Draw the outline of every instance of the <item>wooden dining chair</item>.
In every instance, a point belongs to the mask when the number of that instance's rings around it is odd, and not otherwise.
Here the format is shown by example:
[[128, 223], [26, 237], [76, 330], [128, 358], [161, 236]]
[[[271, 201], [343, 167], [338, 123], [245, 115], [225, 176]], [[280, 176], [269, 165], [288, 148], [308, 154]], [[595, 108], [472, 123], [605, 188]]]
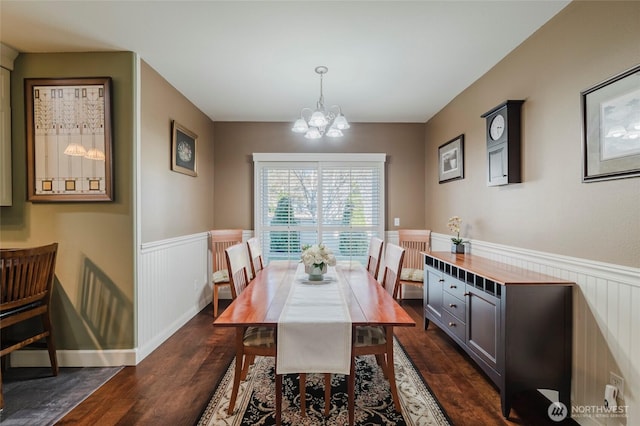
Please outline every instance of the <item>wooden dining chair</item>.
[[[45, 338], [54, 377], [58, 375], [58, 366], [52, 326], [50, 316], [50, 305], [55, 272], [55, 266], [58, 243], [44, 246], [24, 249], [0, 249], [0, 331], [34, 317], [40, 317], [42, 322], [43, 330], [38, 329], [21, 338], [18, 342], [1, 342], [0, 357], [4, 357], [10, 353]], [[4, 408], [4, 400], [2, 390], [2, 373], [0, 368], [0, 409]]]
[[219, 230], [213, 230], [209, 231], [211, 243], [212, 261], [212, 266], [213, 274], [212, 278], [213, 284], [213, 296], [212, 300], [213, 308], [213, 316], [217, 318], [218, 309], [219, 290], [223, 287], [230, 287], [230, 283], [225, 256], [225, 249], [231, 246], [242, 242], [242, 229], [221, 229]]
[[[366, 268], [369, 273], [377, 280], [382, 256], [382, 252], [384, 243], [382, 239], [373, 236], [370, 241], [368, 253], [367, 267]], [[329, 415], [331, 392], [331, 381], [332, 373], [325, 373], [324, 376], [325, 400], [325, 406], [324, 415], [327, 416]]]
[[402, 285], [409, 285], [419, 287], [423, 287], [424, 279], [424, 261], [421, 252], [429, 252], [431, 248], [430, 242], [431, 230], [409, 229], [402, 229], [398, 231], [399, 237], [399, 245], [405, 249], [405, 254], [399, 279], [393, 291], [393, 296], [395, 299], [402, 298]]
[[[355, 405], [355, 357], [365, 355], [375, 355], [378, 363], [381, 367], [389, 383], [392, 397], [396, 411], [401, 412], [395, 379], [395, 372], [393, 358], [393, 327], [379, 326], [355, 326], [352, 333], [352, 350], [350, 372], [348, 379], [348, 405], [349, 425], [354, 425]], [[400, 274], [399, 274], [405, 253], [405, 249], [395, 244], [387, 244], [385, 254], [385, 266], [381, 285], [387, 292], [391, 293], [397, 284]]]
[[378, 278], [379, 269], [381, 261], [383, 246], [384, 244], [382, 239], [376, 237], [372, 237], [370, 241], [368, 255], [367, 271], [376, 279]]
[[250, 264], [253, 276], [255, 277], [256, 274], [264, 268], [264, 264], [260, 242], [257, 237], [253, 237], [247, 240], [247, 245], [249, 257]]
[[[276, 357], [276, 329], [272, 327], [247, 327], [238, 329], [236, 336], [236, 359], [233, 385], [228, 410], [229, 416], [233, 413], [240, 383], [246, 376], [246, 372], [256, 356]], [[240, 243], [224, 249], [232, 293], [234, 299], [244, 290], [249, 283], [248, 274], [246, 267], [246, 245]], [[281, 397], [281, 388], [276, 381], [276, 391], [277, 399]]]

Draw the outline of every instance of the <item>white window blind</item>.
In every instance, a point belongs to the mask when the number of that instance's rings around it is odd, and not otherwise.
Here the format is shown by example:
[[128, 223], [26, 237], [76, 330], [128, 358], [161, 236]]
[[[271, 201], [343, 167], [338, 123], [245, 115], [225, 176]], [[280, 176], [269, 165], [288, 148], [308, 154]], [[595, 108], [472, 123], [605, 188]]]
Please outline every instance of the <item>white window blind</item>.
[[255, 232], [262, 244], [263, 254], [266, 261], [281, 259], [299, 259], [302, 245], [323, 243], [330, 247], [340, 262], [345, 260], [365, 262], [371, 236], [384, 237], [384, 154], [302, 154], [254, 154], [255, 212]]

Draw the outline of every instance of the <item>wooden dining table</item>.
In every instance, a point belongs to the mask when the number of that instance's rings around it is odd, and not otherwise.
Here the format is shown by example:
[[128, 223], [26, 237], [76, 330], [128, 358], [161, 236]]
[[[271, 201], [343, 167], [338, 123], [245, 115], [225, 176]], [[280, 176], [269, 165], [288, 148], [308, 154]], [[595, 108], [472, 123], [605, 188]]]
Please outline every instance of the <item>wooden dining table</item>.
[[[256, 276], [246, 288], [220, 315], [212, 325], [220, 327], [236, 327], [236, 333], [244, 333], [245, 328], [251, 326], [261, 326], [276, 327], [290, 291], [294, 283], [294, 279], [299, 262], [291, 260], [289, 261], [273, 261], [260, 272]], [[377, 325], [388, 327], [400, 327], [415, 326], [415, 322], [409, 315], [362, 265], [356, 262], [336, 265], [336, 272], [346, 284], [344, 295], [349, 311], [353, 327]], [[280, 407], [276, 402], [276, 423], [280, 418]]]

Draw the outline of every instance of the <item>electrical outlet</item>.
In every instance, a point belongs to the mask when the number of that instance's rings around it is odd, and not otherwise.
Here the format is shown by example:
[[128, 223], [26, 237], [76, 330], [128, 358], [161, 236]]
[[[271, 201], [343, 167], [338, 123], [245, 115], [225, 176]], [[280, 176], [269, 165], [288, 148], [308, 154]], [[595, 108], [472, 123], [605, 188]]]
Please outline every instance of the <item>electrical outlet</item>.
[[400, 226], [400, 218], [394, 218], [394, 226]]
[[609, 384], [610, 384], [614, 386], [618, 389], [618, 399], [622, 400], [623, 398], [624, 400], [624, 379], [621, 377], [612, 372], [610, 372], [610, 377]]

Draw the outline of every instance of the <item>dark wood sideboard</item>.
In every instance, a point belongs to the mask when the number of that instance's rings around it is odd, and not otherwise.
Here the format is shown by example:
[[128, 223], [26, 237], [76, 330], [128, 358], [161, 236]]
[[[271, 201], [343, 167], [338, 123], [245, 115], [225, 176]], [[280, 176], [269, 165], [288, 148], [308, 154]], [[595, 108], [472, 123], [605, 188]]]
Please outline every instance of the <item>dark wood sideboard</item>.
[[474, 360], [499, 388], [503, 416], [508, 419], [513, 398], [518, 392], [531, 389], [551, 389], [559, 392], [559, 400], [567, 407], [571, 407], [570, 400], [572, 348], [572, 291], [574, 283], [470, 254], [456, 254], [445, 252], [424, 252], [424, 304], [425, 330], [431, 321], [443, 330]]

